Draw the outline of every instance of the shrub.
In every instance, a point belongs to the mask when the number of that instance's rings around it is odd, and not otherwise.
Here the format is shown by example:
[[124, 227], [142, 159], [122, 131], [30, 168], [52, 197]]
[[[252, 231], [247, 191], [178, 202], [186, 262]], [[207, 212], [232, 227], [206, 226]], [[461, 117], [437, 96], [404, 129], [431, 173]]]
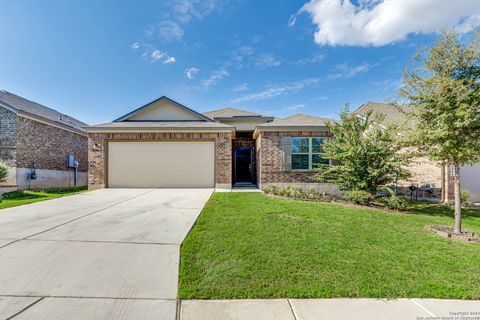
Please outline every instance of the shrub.
[[392, 195], [393, 196], [381, 197], [377, 199], [377, 200], [387, 208], [395, 210], [403, 211], [407, 209], [408, 203], [407, 201], [404, 197]]
[[361, 190], [353, 190], [351, 191], [347, 191], [345, 194], [345, 199], [348, 201], [358, 204], [363, 205], [367, 205], [371, 203], [373, 199], [373, 197], [369, 192]]
[[[8, 175], [8, 167], [5, 163], [1, 162], [0, 163], [0, 182], [5, 182]], [[2, 193], [0, 189], [0, 202], [2, 202]]]
[[468, 190], [464, 189], [462, 189], [461, 192], [461, 203], [465, 205], [466, 206], [468, 206], [472, 204], [470, 194]]
[[1, 162], [0, 163], [0, 182], [4, 182], [6, 179], [8, 175], [8, 167], [5, 163]]
[[310, 200], [329, 201], [333, 201], [335, 197], [325, 195], [316, 191], [314, 188], [307, 190], [301, 188], [297, 186], [290, 186], [283, 188], [275, 186], [269, 186], [264, 188], [263, 187], [263, 191], [268, 194], [276, 195], [285, 197], [289, 197], [299, 199]]

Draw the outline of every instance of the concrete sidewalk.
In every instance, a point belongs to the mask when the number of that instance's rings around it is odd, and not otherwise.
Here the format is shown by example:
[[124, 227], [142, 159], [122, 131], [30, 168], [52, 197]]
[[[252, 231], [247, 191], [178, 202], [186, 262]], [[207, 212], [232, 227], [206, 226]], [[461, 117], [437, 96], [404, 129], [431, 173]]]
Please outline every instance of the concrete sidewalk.
[[434, 320], [480, 320], [480, 301], [449, 300], [433, 299], [396, 299], [392, 300], [378, 299], [347, 299], [283, 299], [261, 300], [185, 300], [180, 302], [180, 320], [248, 320], [252, 319], [259, 320], [398, 320]]

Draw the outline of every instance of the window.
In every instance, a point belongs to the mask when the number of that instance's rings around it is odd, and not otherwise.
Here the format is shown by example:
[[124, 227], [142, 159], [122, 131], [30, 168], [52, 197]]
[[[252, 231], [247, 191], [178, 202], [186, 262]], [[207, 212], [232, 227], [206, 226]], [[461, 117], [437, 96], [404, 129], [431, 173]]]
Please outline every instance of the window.
[[292, 170], [310, 170], [319, 169], [320, 165], [330, 164], [329, 160], [323, 157], [323, 151], [322, 146], [325, 139], [320, 137], [304, 138], [295, 137], [291, 139], [291, 154]]

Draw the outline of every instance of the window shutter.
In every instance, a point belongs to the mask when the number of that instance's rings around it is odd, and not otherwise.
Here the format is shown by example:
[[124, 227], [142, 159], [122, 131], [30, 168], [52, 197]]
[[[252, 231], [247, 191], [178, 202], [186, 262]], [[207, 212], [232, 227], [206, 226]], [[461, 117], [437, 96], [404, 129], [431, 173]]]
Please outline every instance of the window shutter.
[[287, 136], [285, 137], [281, 137], [281, 145], [283, 153], [283, 169], [284, 171], [291, 170], [292, 165], [291, 164], [291, 138]]

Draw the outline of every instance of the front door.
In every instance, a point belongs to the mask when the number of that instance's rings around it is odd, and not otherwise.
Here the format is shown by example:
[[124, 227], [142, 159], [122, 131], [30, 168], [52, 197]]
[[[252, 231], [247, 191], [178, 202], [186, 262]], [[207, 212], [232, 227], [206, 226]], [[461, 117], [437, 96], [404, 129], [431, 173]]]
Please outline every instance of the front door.
[[235, 162], [234, 165], [234, 184], [242, 183], [246, 183], [255, 184], [254, 151], [253, 147], [236, 147], [234, 157]]

